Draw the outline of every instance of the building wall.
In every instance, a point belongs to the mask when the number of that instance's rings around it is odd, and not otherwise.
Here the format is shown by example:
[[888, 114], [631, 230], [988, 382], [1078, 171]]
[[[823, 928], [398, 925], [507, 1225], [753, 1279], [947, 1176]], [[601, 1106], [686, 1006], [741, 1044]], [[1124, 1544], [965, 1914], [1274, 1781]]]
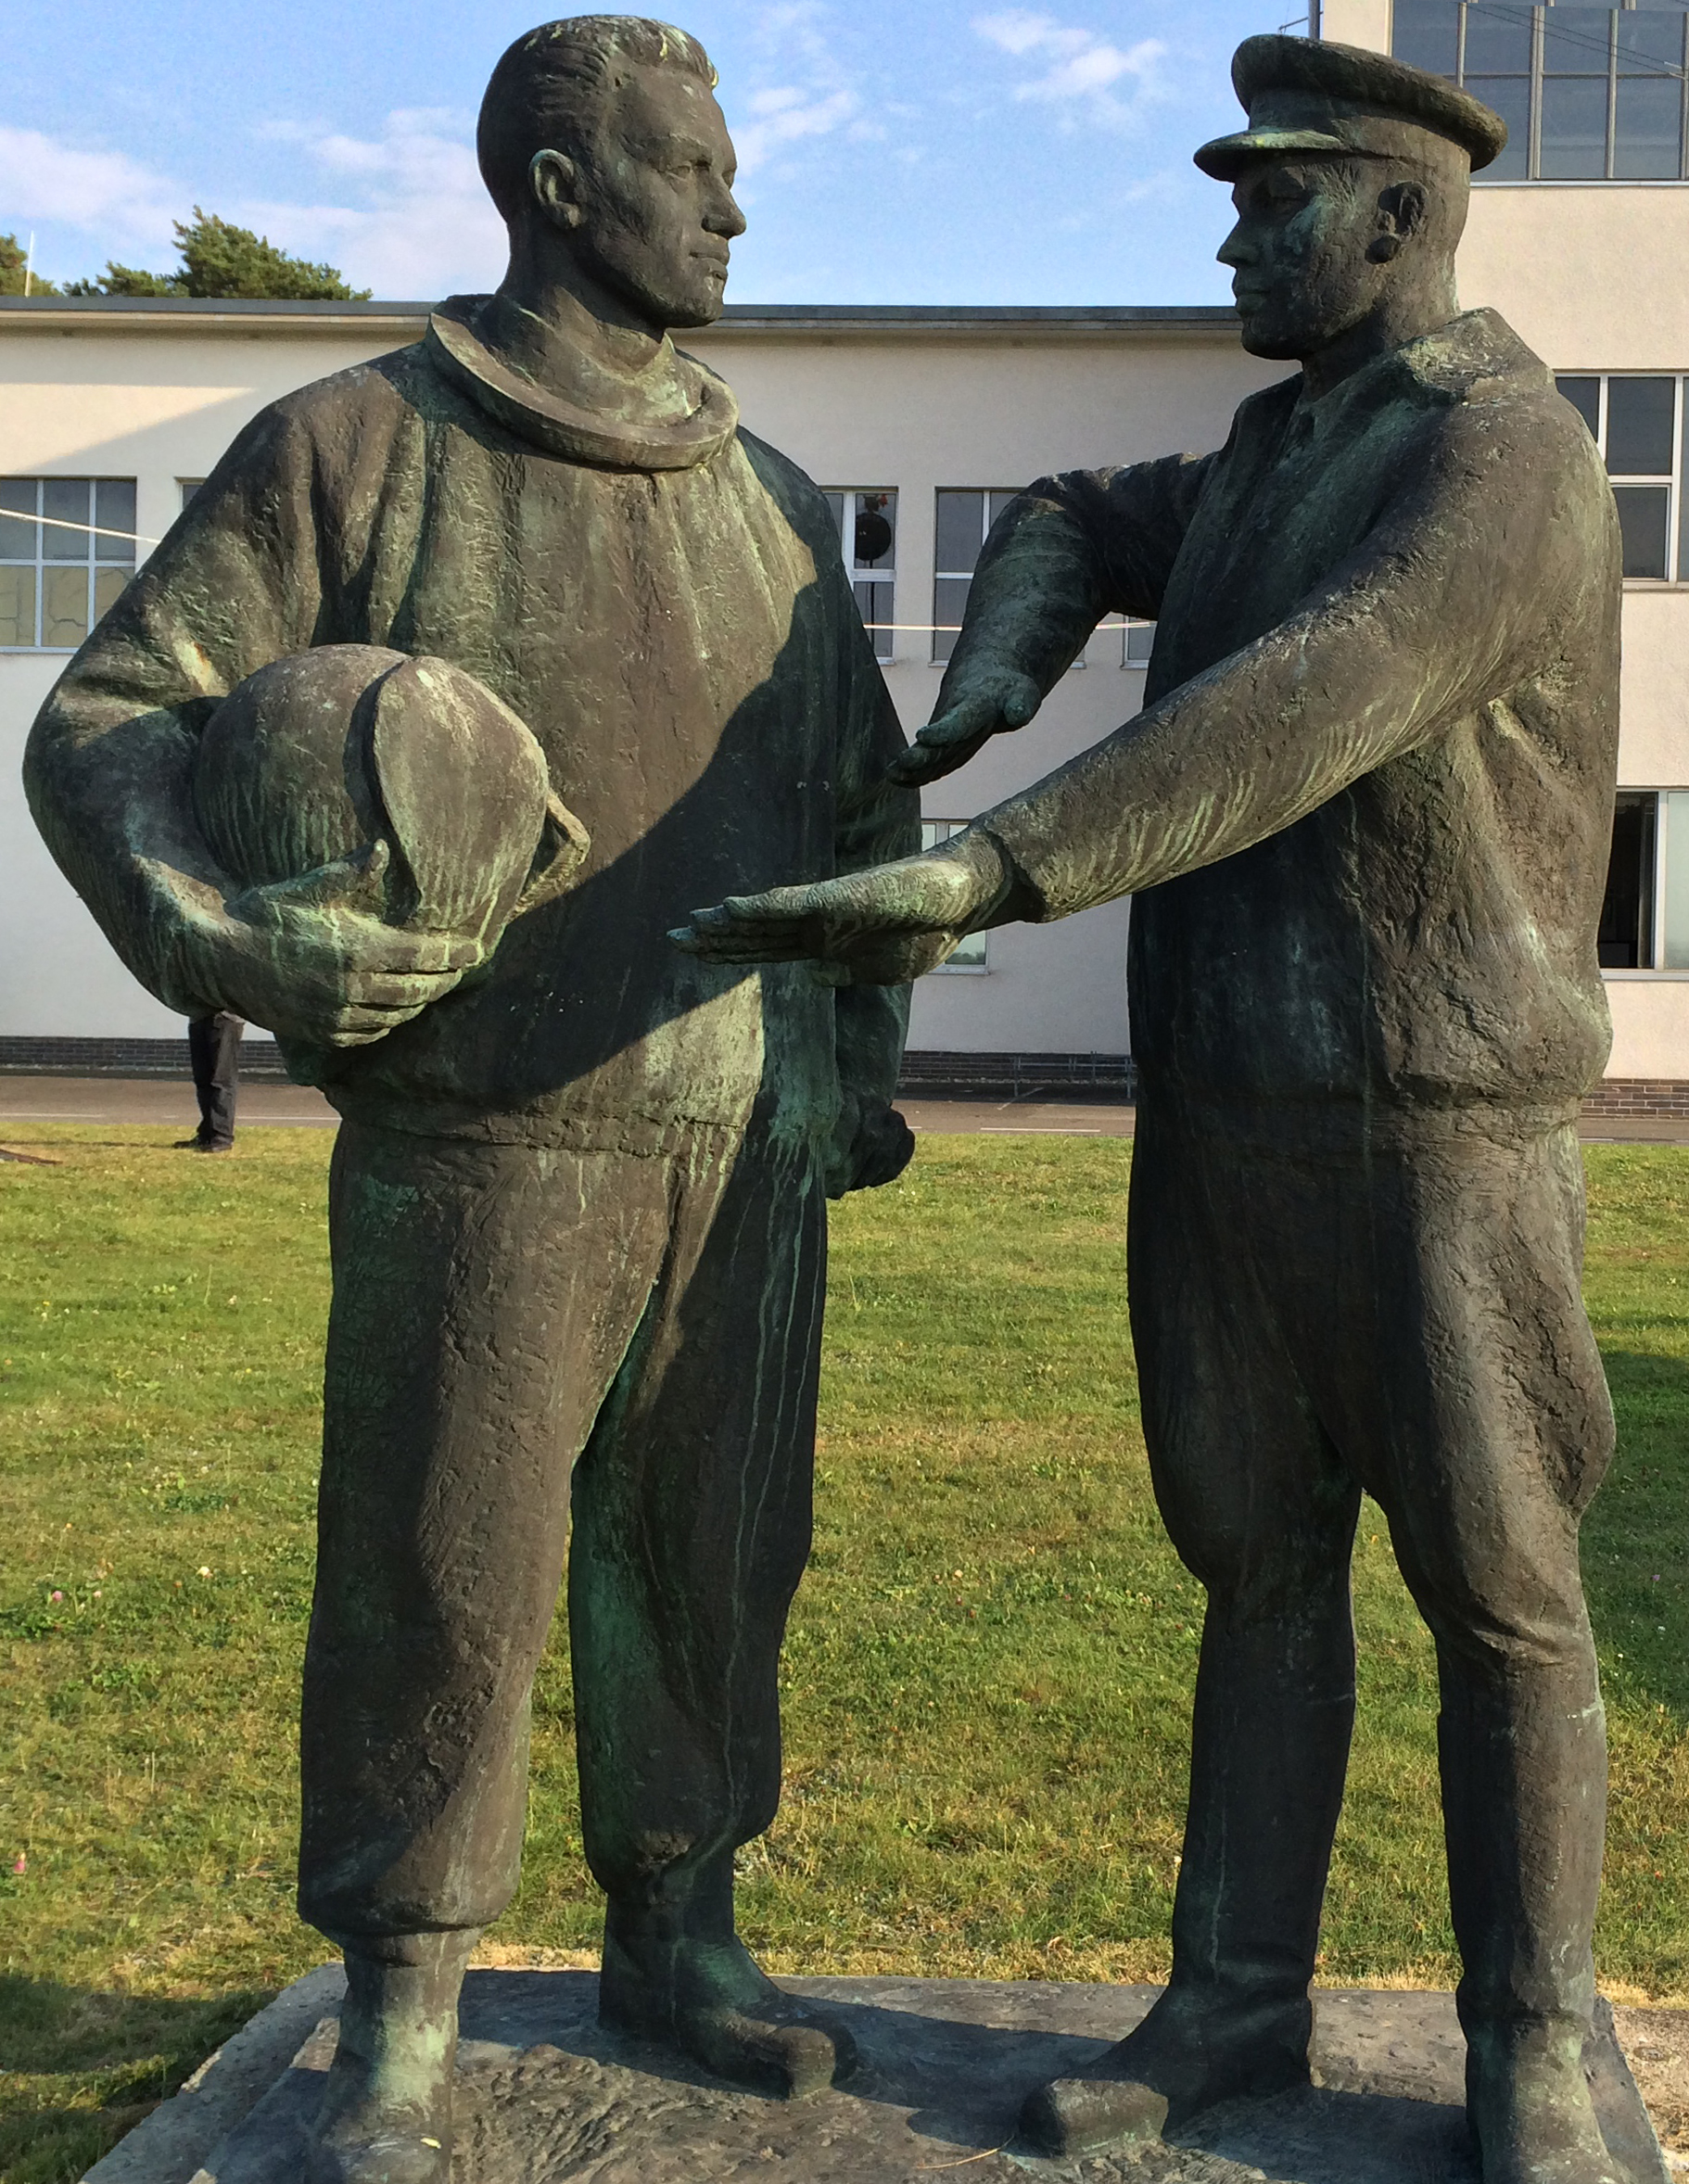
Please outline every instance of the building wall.
[[[887, 681], [909, 733], [930, 717], [942, 674], [930, 661], [935, 493], [940, 487], [1017, 487], [1046, 471], [1217, 445], [1241, 396], [1282, 372], [1246, 358], [1225, 323], [1161, 341], [1038, 333], [1019, 341], [910, 335], [782, 337], [727, 325], [692, 343], [736, 387], [746, 425], [787, 451], [823, 486], [898, 491], [897, 633]], [[322, 336], [231, 332], [34, 332], [0, 322], [0, 475], [133, 476], [138, 481], [137, 530], [156, 541], [178, 512], [181, 478], [203, 476], [238, 429], [270, 399], [412, 338], [411, 325]], [[122, 969], [40, 844], [16, 785], [23, 739], [64, 655], [0, 654], [0, 1035], [158, 1036], [181, 1028]], [[913, 1013], [912, 1044], [953, 1050], [1121, 1053], [1126, 1050], [1124, 902], [1049, 928], [1014, 927], [990, 936], [985, 971], [944, 971], [921, 983]], [[929, 817], [960, 820], [1024, 786], [1115, 727], [1141, 704], [1142, 669], [1123, 669], [1119, 631], [1099, 637], [1027, 730], [999, 742], [924, 798]]]

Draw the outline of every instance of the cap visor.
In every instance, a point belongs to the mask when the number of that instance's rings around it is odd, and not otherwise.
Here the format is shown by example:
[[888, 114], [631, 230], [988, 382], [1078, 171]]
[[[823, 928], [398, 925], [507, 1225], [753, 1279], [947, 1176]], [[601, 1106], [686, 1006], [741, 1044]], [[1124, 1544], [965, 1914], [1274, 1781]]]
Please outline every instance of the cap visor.
[[1335, 135], [1316, 131], [1262, 130], [1238, 133], [1207, 142], [1193, 154], [1194, 163], [1211, 177], [1227, 182], [1235, 181], [1247, 162], [1253, 159], [1305, 153], [1354, 155], [1356, 147]]

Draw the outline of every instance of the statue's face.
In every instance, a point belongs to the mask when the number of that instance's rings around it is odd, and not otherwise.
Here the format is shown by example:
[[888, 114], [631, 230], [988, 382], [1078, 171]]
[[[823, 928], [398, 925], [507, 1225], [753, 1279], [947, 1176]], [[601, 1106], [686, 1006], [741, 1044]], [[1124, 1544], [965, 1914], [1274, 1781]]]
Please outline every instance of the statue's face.
[[639, 69], [616, 95], [588, 152], [578, 160], [581, 222], [576, 233], [576, 247], [601, 282], [654, 324], [668, 327], [705, 326], [720, 316], [731, 240], [744, 232], [745, 221], [731, 193], [737, 160], [720, 108], [705, 83], [672, 67]]
[[1379, 194], [1391, 179], [1380, 164], [1314, 159], [1300, 161], [1263, 158], [1251, 161], [1233, 190], [1238, 222], [1216, 256], [1234, 270], [1233, 285], [1246, 350], [1268, 358], [1306, 358], [1334, 341], [1367, 316], [1396, 274], [1401, 259], [1378, 259]]

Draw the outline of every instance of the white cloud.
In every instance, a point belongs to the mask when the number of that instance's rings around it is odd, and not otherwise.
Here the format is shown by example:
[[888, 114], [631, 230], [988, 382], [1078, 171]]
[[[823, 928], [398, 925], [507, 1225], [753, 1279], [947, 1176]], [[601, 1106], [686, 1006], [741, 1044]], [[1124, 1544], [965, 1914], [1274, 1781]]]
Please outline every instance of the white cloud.
[[291, 122], [271, 124], [265, 133], [272, 140], [296, 143], [323, 191], [318, 200], [247, 199], [228, 209], [226, 216], [260, 231], [289, 252], [338, 264], [349, 282], [389, 299], [431, 299], [453, 289], [490, 289], [502, 274], [506, 252], [505, 232], [480, 179], [473, 149], [473, 117], [445, 109], [397, 109], [387, 116], [378, 137], [360, 138]]
[[[1157, 65], [1167, 50], [1161, 41], [1148, 38], [1124, 49], [1091, 31], [1060, 23], [1052, 17], [1019, 8], [972, 18], [971, 27], [976, 34], [1009, 56], [1043, 64], [1043, 72], [1016, 85], [1013, 95], [1018, 100], [1041, 102], [1086, 111], [1091, 118], [1116, 125], [1136, 121], [1144, 99], [1156, 94]], [[1121, 91], [1129, 87], [1134, 96], [1121, 96]]]
[[0, 126], [0, 203], [6, 206], [9, 220], [25, 228], [37, 220], [96, 232], [111, 255], [171, 244], [171, 219], [184, 213], [184, 193], [124, 154], [81, 150], [36, 131]]
[[753, 119], [731, 129], [742, 173], [752, 172], [779, 149], [807, 138], [828, 135], [855, 118], [859, 103], [854, 91], [843, 86], [831, 90], [808, 90], [794, 85], [782, 85], [754, 93], [747, 103]]
[[758, 57], [754, 81], [758, 86], [741, 95], [734, 85], [723, 85], [724, 102], [743, 178], [752, 177], [781, 157], [844, 130], [850, 141], [861, 141], [865, 133], [878, 134], [878, 125], [864, 119], [859, 87], [839, 57], [829, 32], [831, 9], [819, 0], [781, 0], [758, 11], [751, 44]]

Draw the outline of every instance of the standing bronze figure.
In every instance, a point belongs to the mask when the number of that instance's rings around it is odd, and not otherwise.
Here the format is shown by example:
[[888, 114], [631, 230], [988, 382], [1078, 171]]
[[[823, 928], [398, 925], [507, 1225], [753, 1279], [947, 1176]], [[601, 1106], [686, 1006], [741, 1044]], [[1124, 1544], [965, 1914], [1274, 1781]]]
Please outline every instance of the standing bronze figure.
[[817, 958], [857, 979], [907, 978], [942, 959], [961, 933], [1134, 895], [1130, 996], [1140, 1090], [1129, 1236], [1132, 1317], [1154, 1486], [1174, 1543], [1209, 1592], [1196, 1698], [1189, 1806], [1165, 1999], [1094, 2071], [1035, 2094], [1023, 2125], [1047, 2151], [1071, 2152], [1307, 2076], [1315, 1943], [1354, 1710], [1349, 1563], [1363, 1489], [1385, 1507], [1399, 1564], [1438, 1645], [1441, 1762], [1470, 2107], [1487, 2184], [1613, 2184], [1581, 2065], [1594, 1993], [1591, 1941], [1604, 1835], [1605, 1723], [1578, 1560], [1578, 1526], [1613, 1446], [1609, 1399], [1579, 1290], [1584, 1200], [1574, 1119], [1610, 1037], [1595, 949], [1616, 777], [1620, 566], [1616, 513], [1594, 444], [1543, 365], [1492, 311], [1459, 312], [1453, 272], [1470, 177], [1505, 141], [1499, 118], [1449, 83], [1376, 55], [1287, 37], [1245, 43], [1233, 70], [1250, 127], [1196, 155], [1233, 189], [1238, 219], [1225, 245], [1247, 349], [1302, 370], [1244, 403], [1220, 452], [1042, 479], [1006, 511], [984, 552], [937, 712], [899, 778], [933, 779], [1029, 717], [1109, 611], [1159, 622], [1142, 715], [934, 852], [871, 874], [740, 898], [694, 916], [679, 945], [718, 962]]
[[183, 1010], [228, 1008], [279, 1033], [293, 1073], [322, 1085], [342, 1113], [329, 1203], [333, 1258], [317, 1586], [305, 1670], [300, 1910], [344, 1947], [349, 1989], [312, 2156], [311, 2184], [438, 2184], [449, 2174], [457, 1991], [474, 1938], [510, 1900], [523, 1834], [529, 1694], [574, 1528], [567, 1579], [586, 1856], [608, 1898], [601, 2004], [604, 2017], [766, 2090], [804, 2093], [849, 2069], [848, 2037], [768, 1981], [734, 1936], [733, 1852], [770, 1823], [779, 1796], [778, 1649], [807, 1548], [827, 1195], [890, 1179], [912, 1144], [891, 1107], [908, 997], [684, 960], [662, 938], [688, 906], [743, 876], [849, 870], [918, 847], [912, 793], [885, 778], [904, 742], [848, 586], [827, 502], [796, 466], [739, 427], [731, 392], [668, 337], [718, 317], [739, 213], [732, 151], [702, 48], [659, 22], [599, 15], [544, 25], [498, 63], [479, 119], [481, 171], [511, 232], [510, 269], [497, 294], [443, 304], [421, 343], [287, 397], [246, 430], [46, 703], [27, 756], [31, 804], [56, 855], [142, 982]]

